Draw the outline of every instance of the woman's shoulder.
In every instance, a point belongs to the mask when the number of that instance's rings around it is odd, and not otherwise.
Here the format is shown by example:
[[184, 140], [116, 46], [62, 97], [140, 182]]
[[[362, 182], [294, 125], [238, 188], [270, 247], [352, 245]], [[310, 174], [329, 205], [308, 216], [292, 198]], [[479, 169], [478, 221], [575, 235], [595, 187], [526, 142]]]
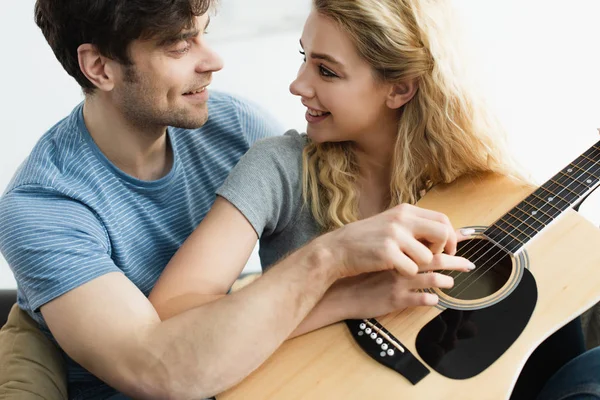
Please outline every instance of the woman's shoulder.
[[256, 142], [253, 146], [264, 149], [272, 149], [284, 151], [289, 150], [302, 150], [308, 142], [307, 135], [292, 129], [287, 131], [282, 135], [265, 138]]
[[277, 161], [287, 163], [293, 160], [301, 160], [303, 150], [308, 142], [306, 134], [302, 134], [294, 130], [288, 130], [285, 134], [277, 136], [262, 139], [254, 143], [244, 158], [257, 159], [268, 159], [277, 162]]

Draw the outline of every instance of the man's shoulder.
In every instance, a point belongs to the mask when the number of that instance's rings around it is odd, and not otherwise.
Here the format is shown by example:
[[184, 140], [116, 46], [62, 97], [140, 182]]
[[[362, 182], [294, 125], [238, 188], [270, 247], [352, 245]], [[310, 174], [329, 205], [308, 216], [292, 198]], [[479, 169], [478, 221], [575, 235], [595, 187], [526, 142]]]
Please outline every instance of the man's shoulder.
[[258, 107], [255, 103], [250, 100], [234, 94], [217, 90], [210, 91], [210, 96], [208, 102], [209, 107], [214, 107], [212, 108], [216, 110], [241, 111], [245, 110], [249, 108], [254, 108]]
[[34, 146], [30, 153], [17, 169], [6, 189], [7, 193], [19, 187], [28, 186], [50, 187], [57, 181], [57, 177], [64, 176], [82, 156], [81, 148], [85, 142], [80, 132], [76, 116], [81, 109], [81, 103], [67, 116], [58, 122], [44, 133]]
[[242, 125], [258, 119], [271, 119], [272, 117], [265, 109], [255, 102], [251, 100], [238, 95], [219, 91], [211, 91], [208, 103], [209, 111], [209, 121], [218, 122], [236, 120], [236, 122]]
[[218, 91], [211, 91], [208, 103], [208, 121], [202, 126], [195, 129], [189, 129], [169, 127], [173, 140], [182, 144], [185, 148], [193, 150], [206, 149], [223, 151], [233, 149], [239, 158], [256, 141], [264, 138], [281, 135], [284, 131], [281, 125], [263, 108], [257, 104], [240, 96]]

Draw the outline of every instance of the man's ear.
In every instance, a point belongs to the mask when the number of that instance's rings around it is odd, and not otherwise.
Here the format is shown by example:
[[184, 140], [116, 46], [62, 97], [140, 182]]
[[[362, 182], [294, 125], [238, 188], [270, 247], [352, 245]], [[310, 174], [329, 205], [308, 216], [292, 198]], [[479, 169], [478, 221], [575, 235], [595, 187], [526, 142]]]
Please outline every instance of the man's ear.
[[413, 98], [416, 93], [418, 89], [418, 85], [415, 79], [413, 79], [408, 81], [400, 83], [392, 84], [386, 100], [386, 104], [389, 108], [394, 109], [398, 109], [407, 103]]
[[103, 91], [111, 91], [114, 87], [114, 80], [115, 76], [111, 60], [101, 55], [94, 45], [87, 43], [79, 46], [77, 50], [80, 69], [87, 79], [99, 89]]

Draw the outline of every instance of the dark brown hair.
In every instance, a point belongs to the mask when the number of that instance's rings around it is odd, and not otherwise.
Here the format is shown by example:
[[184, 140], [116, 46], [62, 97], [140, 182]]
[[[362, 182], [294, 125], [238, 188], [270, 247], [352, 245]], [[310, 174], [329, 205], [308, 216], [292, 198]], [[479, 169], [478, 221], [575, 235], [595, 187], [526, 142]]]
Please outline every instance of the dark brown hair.
[[194, 17], [205, 14], [214, 0], [37, 0], [35, 6], [35, 20], [62, 66], [79, 84], [86, 93], [91, 93], [96, 88], [79, 69], [77, 50], [81, 44], [88, 43], [95, 45], [100, 53], [125, 65], [132, 65], [127, 51], [132, 40], [156, 38], [162, 41], [174, 37], [182, 31], [192, 27]]

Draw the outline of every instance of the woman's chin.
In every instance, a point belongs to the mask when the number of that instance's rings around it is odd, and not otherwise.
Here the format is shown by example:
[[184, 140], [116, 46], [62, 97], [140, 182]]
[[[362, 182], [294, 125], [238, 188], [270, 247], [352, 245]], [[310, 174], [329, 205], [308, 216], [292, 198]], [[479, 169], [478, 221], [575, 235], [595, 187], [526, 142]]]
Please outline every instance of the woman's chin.
[[334, 139], [331, 135], [328, 135], [323, 132], [322, 132], [317, 129], [312, 129], [310, 125], [307, 128], [307, 129], [306, 133], [309, 139], [313, 142], [319, 144], [327, 142], [332, 142], [339, 141]]

